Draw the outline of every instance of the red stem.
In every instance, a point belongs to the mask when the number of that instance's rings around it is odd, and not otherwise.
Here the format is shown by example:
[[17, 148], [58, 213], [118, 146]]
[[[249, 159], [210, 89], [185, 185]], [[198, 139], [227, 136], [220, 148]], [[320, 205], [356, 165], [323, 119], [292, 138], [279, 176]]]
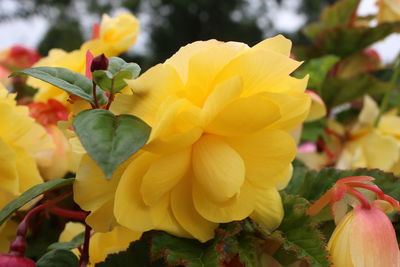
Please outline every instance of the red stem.
[[347, 192], [353, 196], [361, 203], [362, 207], [362, 208], [367, 209], [371, 209], [371, 206], [368, 200], [362, 193], [355, 189], [351, 187], [348, 187], [347, 190], [348, 190]]
[[86, 224], [85, 232], [84, 241], [82, 252], [80, 257], [79, 266], [80, 267], [86, 267], [89, 262], [89, 249], [91, 233], [91, 228], [90, 226]]
[[96, 85], [94, 81], [92, 83], [93, 88], [92, 86], [93, 95], [94, 103], [95, 108], [99, 108], [98, 99], [97, 100], [96, 89]]
[[81, 220], [85, 220], [86, 216], [87, 218], [87, 212], [69, 210], [65, 209], [56, 206], [52, 206], [49, 211], [54, 214], [57, 215], [71, 219]]

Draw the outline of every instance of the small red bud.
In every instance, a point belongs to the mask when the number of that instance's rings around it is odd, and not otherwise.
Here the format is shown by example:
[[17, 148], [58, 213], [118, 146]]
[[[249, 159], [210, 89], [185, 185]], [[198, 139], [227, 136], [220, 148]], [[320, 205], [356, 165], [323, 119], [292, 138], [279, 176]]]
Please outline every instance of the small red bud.
[[22, 256], [10, 255], [0, 254], [0, 266], [3, 267], [36, 267], [36, 265], [34, 261], [28, 258], [20, 257]]
[[24, 255], [25, 251], [27, 246], [25, 238], [22, 236], [16, 236], [16, 237], [12, 243], [11, 243], [9, 251], [9, 255], [22, 256]]
[[98, 56], [93, 58], [90, 68], [91, 72], [93, 72], [97, 70], [107, 70], [108, 66], [108, 62], [109, 64], [107, 57], [103, 54], [102, 54]]

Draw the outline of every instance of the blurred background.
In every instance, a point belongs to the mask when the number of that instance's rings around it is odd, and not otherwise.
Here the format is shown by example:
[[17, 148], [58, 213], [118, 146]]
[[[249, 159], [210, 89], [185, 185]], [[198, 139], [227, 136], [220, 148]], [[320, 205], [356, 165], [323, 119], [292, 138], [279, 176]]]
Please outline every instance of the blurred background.
[[[252, 45], [267, 37], [282, 33], [289, 38], [296, 44], [307, 44], [307, 40], [301, 32], [301, 28], [306, 24], [317, 20], [323, 8], [335, 2], [335, 0], [231, 0], [227, 1], [205, 0], [112, 0], [0, 0], [0, 32], [1, 36], [0, 49], [6, 49], [13, 45], [18, 44], [37, 49], [42, 56], [46, 55], [51, 48], [61, 48], [67, 51], [79, 48], [84, 40], [90, 39], [93, 24], [100, 22], [102, 13], [113, 15], [124, 12], [129, 12], [135, 14], [141, 22], [141, 29], [137, 43], [122, 57], [126, 59], [133, 60], [141, 65], [143, 70], [163, 61], [174, 53], [182, 46], [197, 40], [204, 40], [213, 38], [225, 41], [230, 40], [240, 41]], [[390, 62], [400, 49], [400, 37], [392, 35], [382, 42], [374, 45], [382, 57], [383, 62]], [[375, 0], [363, 0], [358, 10], [363, 16], [376, 12]]]

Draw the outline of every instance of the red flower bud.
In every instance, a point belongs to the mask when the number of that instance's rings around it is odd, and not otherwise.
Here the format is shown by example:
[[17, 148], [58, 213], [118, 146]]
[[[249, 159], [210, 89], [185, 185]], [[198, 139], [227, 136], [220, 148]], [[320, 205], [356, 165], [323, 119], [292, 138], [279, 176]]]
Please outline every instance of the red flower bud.
[[36, 267], [36, 265], [34, 261], [28, 258], [20, 257], [22, 256], [10, 255], [0, 254], [0, 266], [5, 267]]
[[93, 72], [97, 70], [107, 70], [108, 66], [108, 62], [109, 64], [107, 57], [103, 54], [102, 54], [98, 56], [93, 58], [90, 68], [91, 72]]

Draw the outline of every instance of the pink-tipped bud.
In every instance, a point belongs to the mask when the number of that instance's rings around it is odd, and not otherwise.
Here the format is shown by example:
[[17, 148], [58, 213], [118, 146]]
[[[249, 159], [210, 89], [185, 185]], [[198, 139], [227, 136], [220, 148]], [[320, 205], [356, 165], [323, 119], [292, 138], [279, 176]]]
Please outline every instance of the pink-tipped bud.
[[102, 54], [98, 56], [93, 58], [90, 68], [91, 72], [93, 72], [97, 70], [107, 70], [109, 62], [107, 58], [104, 54]]
[[34, 261], [28, 258], [25, 258], [20, 256], [12, 255], [8, 255], [0, 254], [0, 266], [5, 267], [36, 267], [36, 265]]

